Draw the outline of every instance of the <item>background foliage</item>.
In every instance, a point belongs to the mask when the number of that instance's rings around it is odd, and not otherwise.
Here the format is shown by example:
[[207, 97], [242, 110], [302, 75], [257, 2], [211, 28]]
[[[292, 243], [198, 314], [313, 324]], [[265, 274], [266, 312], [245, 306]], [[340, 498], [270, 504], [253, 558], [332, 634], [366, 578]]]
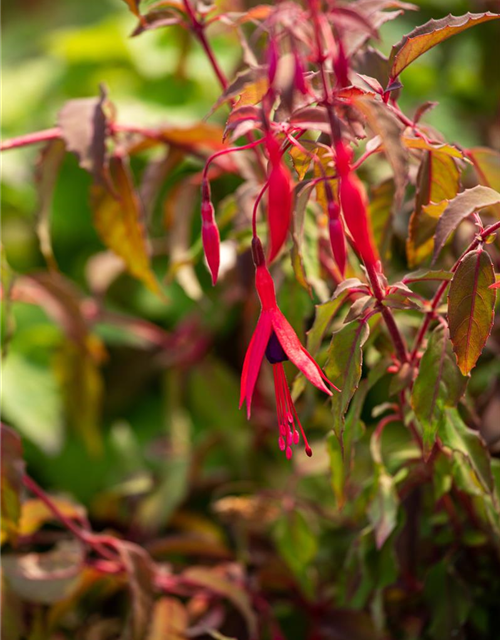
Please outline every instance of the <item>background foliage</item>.
[[[440, 458], [433, 467], [413, 463], [421, 455], [401, 421], [388, 424], [381, 439], [372, 438], [392, 379], [369, 358], [383, 335], [375, 330], [366, 347], [361, 388], [347, 418], [359, 425], [355, 462], [347, 488], [337, 473], [339, 453], [328, 406], [307, 389], [299, 409], [315, 447], [311, 461], [299, 452], [290, 464], [277, 451], [270, 379], [251, 424], [237, 408], [242, 358], [258, 312], [250, 255], [237, 249], [248, 240], [247, 230], [229, 229], [236, 205], [228, 196], [241, 182], [235, 175], [220, 176], [213, 188], [224, 245], [222, 283], [214, 290], [202, 259], [198, 216], [199, 194], [182, 180], [200, 170], [203, 156], [217, 148], [215, 125], [223, 126], [228, 111], [221, 110], [199, 126], [221, 92], [201, 47], [176, 27], [128, 37], [137, 24], [123, 2], [108, 0], [93, 3], [23, 0], [4, 7], [3, 138], [53, 126], [60, 108], [68, 99], [95, 96], [103, 83], [123, 122], [169, 126], [172, 137], [196, 153], [180, 154], [169, 171], [163, 147], [146, 147], [132, 157], [132, 173], [143, 194], [159, 189], [146, 219], [154, 254], [153, 266], [165, 294], [160, 295], [126, 273], [108, 252], [96, 233], [89, 205], [90, 176], [79, 168], [74, 154], [64, 154], [53, 192], [36, 169], [40, 148], [28, 147], [4, 153], [2, 185], [3, 291], [8, 290], [16, 275], [30, 274], [45, 292], [32, 303], [17, 300], [3, 303], [3, 419], [21, 434], [26, 469], [70, 517], [139, 545], [118, 550], [131, 568], [127, 577], [103, 574], [93, 562], [86, 563], [41, 502], [25, 494], [19, 532], [3, 531], [5, 548], [42, 554], [57, 548], [58, 555], [39, 570], [3, 564], [8, 584], [4, 591], [3, 638], [103, 640], [122, 636], [126, 615], [133, 617], [129, 638], [143, 637], [141, 616], [152, 617], [139, 594], [148, 580], [147, 563], [136, 548], [142, 548], [165, 565], [165, 576], [182, 575], [169, 594], [157, 600], [147, 639], [199, 637], [248, 637], [259, 621], [263, 637], [310, 638], [494, 638], [499, 623], [499, 531], [495, 487], [500, 481], [498, 458], [486, 465], [481, 442], [465, 423], [479, 429], [493, 456], [499, 455], [499, 320], [472, 376], [462, 412], [446, 408], [458, 451], [452, 465]], [[499, 147], [500, 41], [497, 22], [470, 30], [430, 51], [404, 73], [401, 106], [408, 113], [428, 99], [440, 103], [425, 119], [458, 145]], [[381, 27], [383, 51], [418, 24], [445, 15], [498, 9], [493, 2], [418, 1], [419, 9]], [[279, 289], [279, 304], [302, 338], [315, 316], [312, 301], [284, 263]], [[237, 36], [215, 31], [210, 38], [221, 66], [232, 78], [240, 58]], [[51, 279], [36, 234], [37, 221], [50, 209], [52, 251], [65, 280]], [[405, 270], [404, 234], [393, 246], [393, 271]], [[3, 455], [15, 457], [15, 437], [3, 443]], [[152, 166], [167, 177], [156, 183]], [[176, 128], [194, 125], [190, 135]], [[75, 299], [92, 329], [83, 323]], [[243, 2], [230, 4], [232, 9], [246, 9]]]

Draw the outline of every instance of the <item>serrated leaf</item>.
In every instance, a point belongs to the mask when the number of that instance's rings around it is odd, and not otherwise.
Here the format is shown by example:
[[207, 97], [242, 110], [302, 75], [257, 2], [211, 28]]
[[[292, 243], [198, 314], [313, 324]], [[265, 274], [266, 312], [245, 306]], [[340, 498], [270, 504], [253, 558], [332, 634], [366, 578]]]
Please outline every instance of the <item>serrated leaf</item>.
[[500, 193], [490, 188], [479, 185], [460, 193], [449, 202], [441, 215], [437, 224], [434, 242], [433, 264], [435, 262], [450, 235], [453, 233], [462, 221], [473, 213], [489, 206], [495, 205], [500, 203]]
[[25, 467], [23, 456], [21, 439], [18, 434], [7, 426], [2, 424], [0, 428], [1, 463], [1, 525], [2, 541], [6, 538], [11, 542], [16, 543], [21, 512], [20, 501], [20, 496], [23, 484], [23, 478]]
[[131, 274], [139, 279], [153, 292], [159, 294], [160, 290], [157, 280], [151, 268], [143, 223], [143, 214], [141, 204], [133, 185], [128, 163], [125, 159], [115, 157], [110, 160], [110, 175], [116, 194], [112, 193], [105, 187], [99, 184], [92, 185], [91, 199], [94, 216], [94, 224], [104, 244], [116, 254], [123, 259], [128, 270]]
[[440, 325], [432, 333], [426, 350], [421, 360], [418, 374], [413, 387], [411, 402], [415, 414], [423, 429], [423, 435], [424, 453], [429, 454], [433, 445], [441, 422], [445, 416], [444, 411], [445, 407], [455, 407], [464, 392], [468, 379], [463, 375], [457, 365], [455, 356], [453, 352], [448, 329]]
[[479, 249], [467, 254], [460, 264], [453, 277], [448, 294], [448, 319], [451, 339], [459, 368], [465, 376], [473, 369], [481, 353], [492, 328], [496, 291], [488, 287], [495, 282], [494, 268], [491, 259], [486, 251]]
[[362, 356], [362, 348], [369, 335], [369, 328], [366, 322], [356, 320], [346, 325], [339, 331], [333, 334], [328, 353], [328, 358], [325, 368], [325, 372], [331, 382], [340, 388], [341, 392], [336, 393], [331, 399], [333, 418], [333, 429], [340, 442], [342, 442], [345, 420], [345, 414], [352, 398], [358, 387], [361, 376]]
[[72, 152], [77, 156], [80, 166], [92, 174], [95, 180], [100, 181], [102, 176], [106, 160], [106, 143], [107, 121], [104, 108], [107, 98], [106, 90], [102, 86], [100, 97], [78, 99], [68, 101], [58, 114], [58, 124], [61, 130], [61, 136], [65, 143], [68, 150]]
[[500, 18], [500, 15], [489, 12], [475, 14], [471, 13], [456, 17], [450, 14], [439, 20], [432, 19], [426, 23], [416, 28], [406, 35], [396, 44], [392, 48], [390, 57], [391, 69], [391, 78], [395, 78], [409, 65], [422, 54], [441, 42], [477, 24]]
[[115, 545], [127, 573], [128, 582], [131, 598], [131, 606], [128, 621], [120, 640], [144, 640], [149, 628], [153, 606], [153, 591], [154, 569], [151, 559], [145, 550], [133, 543], [121, 540], [117, 540]]
[[453, 157], [445, 153], [427, 151], [422, 159], [417, 178], [417, 191], [415, 203], [415, 209], [410, 219], [407, 243], [407, 254], [410, 267], [415, 267], [432, 254], [434, 236], [439, 218], [446, 207], [449, 200], [455, 197], [460, 186], [460, 173]]

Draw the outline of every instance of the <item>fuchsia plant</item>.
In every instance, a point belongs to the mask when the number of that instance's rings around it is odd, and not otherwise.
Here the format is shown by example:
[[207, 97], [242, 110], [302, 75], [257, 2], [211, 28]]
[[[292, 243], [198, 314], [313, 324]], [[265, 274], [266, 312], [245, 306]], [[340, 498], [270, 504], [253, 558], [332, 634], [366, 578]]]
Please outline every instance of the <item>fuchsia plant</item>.
[[[276, 535], [294, 584], [294, 603], [307, 620], [307, 640], [347, 636], [335, 627], [334, 616], [349, 606], [371, 612], [374, 637], [416, 637], [428, 622], [412, 627], [423, 605], [433, 597], [422, 590], [424, 566], [461, 545], [464, 527], [475, 526], [493, 556], [500, 547], [500, 476], [498, 463], [467, 385], [484, 349], [491, 361], [499, 346], [486, 347], [494, 323], [499, 264], [500, 154], [489, 149], [460, 147], [424, 121], [431, 103], [422, 104], [410, 118], [399, 105], [405, 70], [427, 50], [473, 26], [500, 19], [500, 14], [488, 12], [431, 20], [402, 37], [387, 57], [373, 47], [381, 25], [416, 7], [406, 2], [378, 0], [281, 2], [255, 6], [242, 13], [194, 1], [145, 3], [125, 0], [138, 22], [134, 35], [171, 26], [188, 31], [204, 51], [222, 91], [211, 115], [220, 120], [221, 109], [229, 107], [223, 128], [205, 122], [181, 129], [167, 125], [155, 129], [120, 123], [104, 88], [98, 98], [69, 101], [60, 112], [57, 127], [3, 142], [2, 150], [46, 142], [39, 168], [43, 186], [51, 185], [66, 149], [92, 177], [91, 203], [94, 225], [105, 248], [123, 260], [123, 268], [167, 304], [158, 275], [160, 261], [150, 257], [145, 209], [153, 210], [160, 187], [136, 189], [128, 158], [155, 146], [169, 149], [163, 163], [171, 173], [188, 157], [197, 167], [174, 186], [186, 196], [201, 186], [201, 228], [190, 228], [189, 206], [171, 190], [164, 207], [183, 230], [176, 235], [166, 222], [170, 282], [176, 278], [188, 296], [198, 299], [206, 275], [198, 263], [203, 250], [213, 285], [235, 304], [250, 300], [238, 331], [244, 334], [255, 322], [253, 301], [260, 300], [260, 314], [249, 342], [239, 355], [242, 368], [240, 400], [267, 440], [275, 421], [268, 418], [264, 358], [272, 365], [279, 449], [285, 452], [288, 476], [305, 462], [291, 453], [301, 439], [307, 457], [313, 455], [311, 442], [325, 453], [308, 462], [319, 476], [329, 463], [329, 494], [336, 507], [332, 513], [315, 504], [307, 512], [357, 531], [334, 577], [311, 571], [316, 541], [300, 511], [300, 498], [287, 492], [279, 502], [289, 521]], [[18, 437], [8, 429], [1, 432], [17, 463], [9, 470], [18, 512], [21, 485], [33, 493], [94, 557], [88, 562], [94, 571], [111, 576], [127, 574], [140, 609], [142, 581], [171, 597], [193, 601], [192, 611], [203, 610], [205, 626], [194, 622], [184, 637], [203, 636], [222, 626], [220, 600], [228, 598], [246, 622], [241, 638], [285, 638], [273, 609], [274, 583], [235, 554], [234, 567], [177, 573], [152, 560], [143, 548], [113, 536], [93, 534], [83, 519], [68, 517], [22, 468]], [[99, 361], [93, 325], [102, 320], [131, 327], [186, 369], [206, 355], [206, 336], [185, 352], [178, 346], [197, 342], [198, 324], [167, 337], [162, 328], [106, 311], [103, 289], [80, 300], [59, 270], [51, 247], [47, 206], [36, 228], [50, 274], [16, 276], [8, 292], [12, 301], [41, 305], [79, 349], [76, 366]], [[239, 35], [243, 59], [230, 78], [222, 70], [209, 38], [212, 27]], [[433, 533], [412, 558], [418, 530], [413, 516], [431, 503], [428, 528], [443, 514], [457, 539], [435, 550]], [[294, 329], [279, 307], [288, 287], [308, 292], [310, 322]], [[306, 433], [299, 418], [304, 378], [323, 393], [321, 408], [329, 407]], [[400, 598], [406, 603], [395, 636], [389, 635], [387, 617]], [[242, 181], [223, 201], [218, 194], [229, 172]], [[148, 639], [146, 611], [128, 637]], [[383, 439], [393, 426], [401, 444], [398, 458]], [[256, 285], [248, 297], [246, 271], [252, 254]], [[453, 637], [465, 623], [461, 615], [447, 636], [430, 627], [431, 637]], [[289, 360], [300, 371], [290, 390], [285, 369]], [[435, 583], [452, 592], [446, 566]], [[231, 266], [224, 265], [223, 248], [238, 254]], [[19, 522], [11, 518], [9, 535], [15, 543]], [[309, 414], [319, 405], [308, 387]], [[400, 574], [394, 575], [392, 553], [399, 558]], [[298, 336], [308, 328], [304, 347]]]

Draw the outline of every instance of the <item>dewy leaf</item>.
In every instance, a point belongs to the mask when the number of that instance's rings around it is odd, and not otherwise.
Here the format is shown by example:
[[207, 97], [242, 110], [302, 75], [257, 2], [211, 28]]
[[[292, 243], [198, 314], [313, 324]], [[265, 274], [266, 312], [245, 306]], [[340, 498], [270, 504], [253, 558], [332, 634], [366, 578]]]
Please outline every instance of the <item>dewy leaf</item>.
[[145, 550], [135, 544], [126, 541], [118, 540], [116, 546], [126, 570], [131, 597], [131, 605], [128, 623], [121, 640], [144, 640], [150, 624], [153, 605], [153, 587], [154, 571], [151, 559]]
[[6, 537], [10, 542], [15, 542], [17, 536], [21, 511], [20, 504], [20, 496], [25, 466], [22, 454], [22, 444], [19, 435], [7, 426], [2, 424], [0, 428], [1, 462], [1, 525], [2, 543]]
[[342, 443], [345, 415], [351, 399], [358, 387], [361, 376], [362, 358], [362, 348], [369, 335], [369, 328], [367, 322], [355, 320], [346, 325], [339, 331], [333, 334], [328, 353], [328, 360], [325, 366], [325, 372], [330, 381], [342, 390], [332, 396], [333, 430]]
[[448, 318], [450, 333], [459, 368], [465, 376], [474, 368], [492, 328], [496, 291], [488, 287], [495, 282], [494, 268], [491, 259], [486, 251], [479, 249], [468, 253], [461, 262], [453, 277], [448, 294]]
[[391, 68], [391, 78], [395, 78], [410, 64], [421, 55], [436, 45], [452, 36], [478, 24], [500, 18], [499, 14], [488, 12], [475, 14], [470, 13], [457, 17], [449, 15], [439, 20], [432, 19], [404, 36], [400, 41], [392, 47], [390, 58]]
[[436, 229], [433, 262], [435, 262], [450, 235], [459, 226], [460, 222], [473, 213], [483, 208], [500, 203], [500, 193], [491, 188], [479, 185], [460, 193], [448, 203], [439, 220]]
[[208, 568], [195, 566], [187, 569], [182, 575], [191, 583], [207, 589], [229, 600], [240, 612], [244, 618], [247, 624], [249, 636], [252, 638], [256, 637], [257, 621], [255, 614], [252, 608], [249, 596], [244, 589], [215, 570]]
[[113, 157], [110, 162], [110, 175], [116, 191], [116, 195], [100, 184], [93, 185], [91, 195], [92, 206], [94, 213], [94, 224], [104, 244], [123, 259], [129, 272], [140, 280], [152, 291], [159, 294], [160, 290], [157, 280], [151, 268], [143, 223], [143, 215], [140, 201], [134, 189], [128, 163], [123, 158]]
[[63, 141], [57, 139], [50, 142], [42, 151], [39, 157], [37, 165], [35, 179], [37, 184], [38, 194], [38, 205], [36, 229], [40, 244], [41, 251], [50, 269], [57, 270], [57, 265], [52, 248], [50, 229], [50, 219], [51, 213], [52, 197], [60, 167], [65, 154], [65, 147]]
[[448, 329], [439, 325], [432, 333], [426, 350], [421, 361], [418, 374], [414, 384], [411, 401], [416, 416], [423, 428], [423, 441], [425, 453], [430, 453], [440, 424], [444, 416], [444, 408], [456, 406], [466, 387], [467, 379], [461, 372], [457, 365], [455, 356], [453, 352]]
[[102, 176], [106, 160], [106, 144], [107, 122], [104, 107], [107, 100], [106, 90], [101, 86], [101, 97], [78, 99], [68, 101], [58, 114], [58, 124], [61, 130], [61, 135], [69, 151], [74, 152], [79, 161], [80, 166], [92, 174], [95, 180], [100, 181]]
[[428, 257], [432, 253], [434, 235], [439, 217], [445, 209], [447, 201], [455, 197], [460, 186], [460, 173], [452, 156], [448, 153], [435, 150], [426, 152], [420, 165], [417, 180], [417, 189], [415, 209], [410, 219], [409, 232], [407, 242], [407, 255], [410, 266], [415, 267]]

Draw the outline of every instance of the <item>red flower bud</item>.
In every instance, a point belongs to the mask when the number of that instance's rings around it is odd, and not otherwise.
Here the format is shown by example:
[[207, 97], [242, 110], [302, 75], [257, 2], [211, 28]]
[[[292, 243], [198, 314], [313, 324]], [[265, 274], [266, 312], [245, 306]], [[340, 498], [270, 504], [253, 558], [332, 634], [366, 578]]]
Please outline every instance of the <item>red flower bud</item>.
[[309, 92], [307, 86], [305, 82], [304, 73], [304, 68], [301, 60], [297, 52], [294, 52], [295, 67], [294, 68], [294, 81], [295, 87], [298, 91], [304, 95], [307, 95]]
[[202, 185], [202, 201], [201, 206], [202, 228], [202, 239], [205, 256], [212, 276], [212, 284], [216, 285], [220, 262], [220, 237], [218, 228], [215, 221], [214, 212], [214, 208], [210, 200], [210, 192], [208, 182], [204, 181]]
[[364, 196], [362, 190], [362, 186], [354, 175], [350, 173], [341, 178], [339, 192], [344, 218], [363, 261], [368, 265], [375, 265], [379, 259], [377, 250], [372, 236], [371, 229]]
[[345, 274], [346, 260], [346, 247], [344, 230], [342, 222], [339, 216], [340, 212], [340, 207], [335, 201], [329, 201], [328, 204], [329, 228], [329, 233], [331, 246], [334, 258], [342, 276]]
[[276, 75], [278, 65], [279, 53], [276, 41], [273, 36], [270, 40], [269, 45], [267, 50], [268, 72], [268, 77], [269, 85], [272, 85]]
[[277, 141], [269, 135], [266, 141], [267, 148], [270, 158], [271, 169], [268, 179], [268, 209], [269, 241], [269, 262], [274, 259], [282, 247], [286, 239], [291, 220], [293, 200], [292, 190], [293, 186], [292, 178], [288, 169], [282, 160]]

